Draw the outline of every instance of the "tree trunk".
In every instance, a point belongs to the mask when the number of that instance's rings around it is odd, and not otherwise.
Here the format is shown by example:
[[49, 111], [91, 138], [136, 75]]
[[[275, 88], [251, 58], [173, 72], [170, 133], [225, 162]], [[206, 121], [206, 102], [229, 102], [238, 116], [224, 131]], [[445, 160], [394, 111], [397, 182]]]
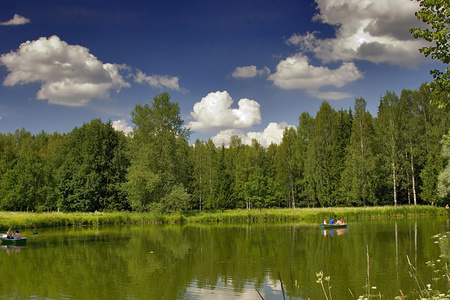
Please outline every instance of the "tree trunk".
[[200, 188], [199, 203], [199, 211], [203, 210], [202, 209], [202, 187], [203, 189], [202, 182], [202, 174], [200, 170], [200, 178], [199, 176], [200, 182]]
[[414, 163], [412, 148], [412, 144], [410, 147], [411, 153], [411, 169], [412, 175], [411, 173], [412, 181], [413, 197], [414, 201], [414, 205], [417, 205], [417, 200], [416, 187], [415, 180]]
[[392, 163], [393, 169], [393, 184], [394, 200], [394, 206], [397, 206], [397, 182], [396, 173], [395, 162]]

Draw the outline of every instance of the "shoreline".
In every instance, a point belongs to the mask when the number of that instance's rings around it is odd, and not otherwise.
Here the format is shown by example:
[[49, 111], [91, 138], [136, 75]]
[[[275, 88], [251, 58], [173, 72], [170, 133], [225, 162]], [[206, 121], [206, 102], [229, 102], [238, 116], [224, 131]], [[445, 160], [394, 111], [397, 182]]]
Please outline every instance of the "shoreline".
[[175, 224], [198, 223], [210, 224], [217, 223], [253, 223], [276, 222], [306, 221], [322, 223], [323, 219], [338, 218], [343, 218], [346, 222], [350, 220], [419, 217], [448, 216], [450, 211], [442, 207], [428, 206], [404, 206], [349, 207], [309, 208], [283, 209], [257, 209], [247, 210], [243, 209], [222, 211], [188, 211], [180, 213], [163, 214], [128, 212], [111, 212], [77, 213], [47, 212], [42, 213], [26, 212], [0, 212], [0, 230], [5, 230], [9, 228], [26, 229], [32, 228], [111, 225], [144, 224]]

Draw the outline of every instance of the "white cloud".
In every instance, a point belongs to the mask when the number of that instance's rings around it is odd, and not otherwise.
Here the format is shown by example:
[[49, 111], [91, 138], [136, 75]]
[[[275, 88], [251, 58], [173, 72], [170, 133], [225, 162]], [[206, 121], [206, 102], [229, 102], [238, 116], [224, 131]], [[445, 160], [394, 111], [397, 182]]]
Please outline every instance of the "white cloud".
[[211, 139], [217, 148], [218, 147], [224, 145], [225, 145], [228, 149], [230, 142], [232, 136], [238, 136], [241, 140], [243, 144], [250, 144], [251, 140], [247, 137], [243, 131], [239, 129], [228, 129], [224, 130], [221, 130], [217, 135], [212, 138]]
[[152, 76], [147, 75], [138, 69], [134, 79], [136, 82], [141, 83], [141, 84], [146, 83], [153, 87], [159, 88], [163, 88], [163, 87], [171, 89], [177, 91], [181, 91], [181, 89], [179, 85], [179, 78], [177, 77], [172, 77], [165, 75], [150, 75]]
[[5, 65], [10, 72], [3, 82], [3, 85], [10, 86], [35, 82], [43, 84], [37, 94], [38, 99], [48, 99], [48, 103], [70, 106], [84, 106], [93, 98], [105, 99], [109, 97], [109, 93], [111, 89], [119, 90], [123, 87], [130, 87], [129, 83], [125, 82], [119, 71], [129, 68], [123, 65], [100, 62], [87, 48], [77, 45], [70, 45], [55, 36], [48, 38], [42, 37], [34, 41], [28, 41], [20, 45], [18, 50], [0, 56], [0, 64]]
[[257, 67], [253, 65], [250, 66], [238, 67], [233, 71], [232, 76], [234, 78], [252, 78], [257, 76], [261, 76], [270, 74], [270, 69], [266, 67], [265, 67], [261, 69], [257, 69]]
[[222, 92], [218, 91], [214, 93], [211, 92], [199, 102], [195, 103], [191, 115], [196, 121], [192, 121], [187, 125], [193, 130], [205, 131], [220, 128], [247, 128], [255, 124], [261, 123], [260, 106], [256, 101], [244, 98], [239, 100], [238, 104], [239, 108], [237, 109], [230, 109], [233, 101], [227, 91]]
[[316, 0], [319, 12], [313, 19], [333, 26], [337, 29], [334, 38], [321, 39], [316, 36], [320, 33], [315, 32], [302, 35], [293, 35], [286, 41], [290, 44], [299, 46], [301, 50], [312, 52], [319, 59], [326, 63], [334, 61], [366, 60], [375, 63], [380, 63], [384, 62], [396, 65], [413, 66], [423, 60], [423, 56], [419, 53], [418, 49], [425, 44], [422, 40], [414, 39], [407, 29], [423, 25], [413, 14], [419, 9], [417, 1], [391, 0], [339, 0]]
[[[425, 58], [417, 50], [426, 44], [423, 40], [416, 39], [408, 32], [409, 28], [424, 26], [413, 14], [419, 9], [417, 1], [391, 0], [316, 0], [318, 12], [312, 19], [332, 26], [336, 32], [333, 38], [320, 38], [320, 32], [308, 32], [304, 34], [294, 34], [286, 42], [290, 45], [297, 46], [300, 52], [279, 62], [275, 73], [271, 74], [268, 79], [273, 81], [274, 85], [283, 89], [303, 89], [312, 96], [323, 99], [333, 100], [352, 97], [349, 93], [332, 91], [324, 92], [319, 89], [325, 86], [333, 86], [338, 88], [364, 77], [353, 62], [357, 60], [368, 61], [375, 63], [388, 63], [401, 66], [414, 67]], [[326, 66], [314, 66], [310, 64], [305, 54], [311, 53], [323, 64], [342, 62], [338, 68], [332, 69]]]
[[15, 14], [11, 20], [4, 22], [0, 22], [0, 25], [5, 26], [17, 25], [21, 25], [29, 23], [30, 21], [29, 19], [24, 17], [17, 14]]
[[267, 147], [272, 143], [279, 145], [282, 141], [283, 133], [286, 128], [291, 126], [284, 122], [278, 123], [272, 122], [265, 128], [263, 132], [251, 132], [247, 133], [247, 136], [250, 140], [255, 139], [259, 142], [262, 146]]
[[324, 86], [330, 86], [341, 87], [348, 83], [352, 82], [363, 77], [360, 71], [358, 70], [353, 62], [345, 62], [338, 68], [332, 70], [326, 67], [318, 67], [310, 65], [307, 57], [302, 54], [297, 54], [279, 62], [276, 68], [276, 72], [270, 75], [268, 79], [273, 81], [275, 85], [283, 89], [301, 89], [309, 91], [314, 91]]
[[272, 122], [266, 127], [263, 132], [248, 132], [246, 135], [242, 130], [236, 129], [229, 129], [220, 131], [217, 135], [212, 138], [213, 143], [218, 147], [223, 144], [227, 147], [229, 147], [230, 141], [232, 136], [237, 136], [241, 139], [242, 143], [247, 145], [251, 145], [253, 139], [256, 139], [262, 146], [267, 147], [272, 143], [279, 145], [282, 140], [284, 130], [288, 127], [292, 127], [292, 125], [287, 125], [285, 122], [277, 123]]
[[120, 119], [122, 120], [117, 120], [112, 122], [112, 126], [115, 130], [124, 132], [126, 135], [130, 134], [133, 130], [134, 129], [130, 126], [128, 124], [125, 119]]

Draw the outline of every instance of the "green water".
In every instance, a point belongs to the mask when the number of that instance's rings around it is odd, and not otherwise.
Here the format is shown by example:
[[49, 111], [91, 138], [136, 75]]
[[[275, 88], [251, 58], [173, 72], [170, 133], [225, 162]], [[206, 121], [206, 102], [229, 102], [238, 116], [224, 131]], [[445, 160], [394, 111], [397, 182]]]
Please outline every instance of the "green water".
[[[392, 299], [401, 293], [410, 293], [417, 288], [408, 271], [407, 255], [416, 267], [424, 284], [431, 283], [432, 271], [424, 265], [427, 261], [436, 260], [441, 253], [449, 252], [433, 242], [431, 236], [450, 230], [450, 222], [446, 219], [421, 218], [377, 221], [353, 222], [345, 230], [323, 231], [315, 224], [194, 225], [181, 225], [51, 229], [41, 229], [37, 235], [22, 231], [29, 238], [27, 248], [0, 247], [0, 299], [261, 299], [256, 290], [266, 299], [283, 299], [280, 277], [283, 283], [286, 299], [325, 299], [321, 286], [317, 282], [316, 273], [322, 271], [331, 278], [331, 292], [334, 299], [353, 299], [350, 290], [356, 298], [365, 293], [366, 282], [369, 278], [372, 293], [381, 293], [383, 299]], [[367, 251], [369, 251], [369, 277], [367, 264]], [[446, 291], [449, 287], [445, 285], [439, 287]]]

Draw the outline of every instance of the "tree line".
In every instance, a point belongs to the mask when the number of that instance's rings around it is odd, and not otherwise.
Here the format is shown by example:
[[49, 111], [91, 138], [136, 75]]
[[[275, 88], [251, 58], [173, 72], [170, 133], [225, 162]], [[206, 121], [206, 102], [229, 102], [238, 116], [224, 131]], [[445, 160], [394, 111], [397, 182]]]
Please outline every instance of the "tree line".
[[34, 135], [22, 128], [14, 133], [0, 134], [0, 209], [12, 211], [64, 211], [68, 212], [119, 211], [154, 211], [161, 212], [195, 210], [218, 210], [239, 208], [361, 206], [415, 204], [445, 204], [449, 200], [450, 142], [444, 138], [450, 127], [449, 113], [431, 104], [436, 96], [425, 83], [417, 90], [403, 90], [399, 96], [393, 92], [387, 92], [381, 97], [376, 118], [368, 112], [364, 98], [355, 98], [354, 108], [335, 110], [325, 100], [314, 118], [307, 112], [300, 113], [298, 126], [286, 128], [281, 143], [264, 147], [254, 139], [251, 145], [243, 144], [239, 136], [233, 136], [228, 147], [214, 145], [211, 140], [188, 143], [190, 131], [183, 126], [178, 104], [171, 102], [168, 92], [155, 96], [150, 104], [137, 105], [130, 115], [135, 128], [129, 136], [114, 130], [110, 122], [104, 123], [97, 118], [66, 134], [42, 132]]

